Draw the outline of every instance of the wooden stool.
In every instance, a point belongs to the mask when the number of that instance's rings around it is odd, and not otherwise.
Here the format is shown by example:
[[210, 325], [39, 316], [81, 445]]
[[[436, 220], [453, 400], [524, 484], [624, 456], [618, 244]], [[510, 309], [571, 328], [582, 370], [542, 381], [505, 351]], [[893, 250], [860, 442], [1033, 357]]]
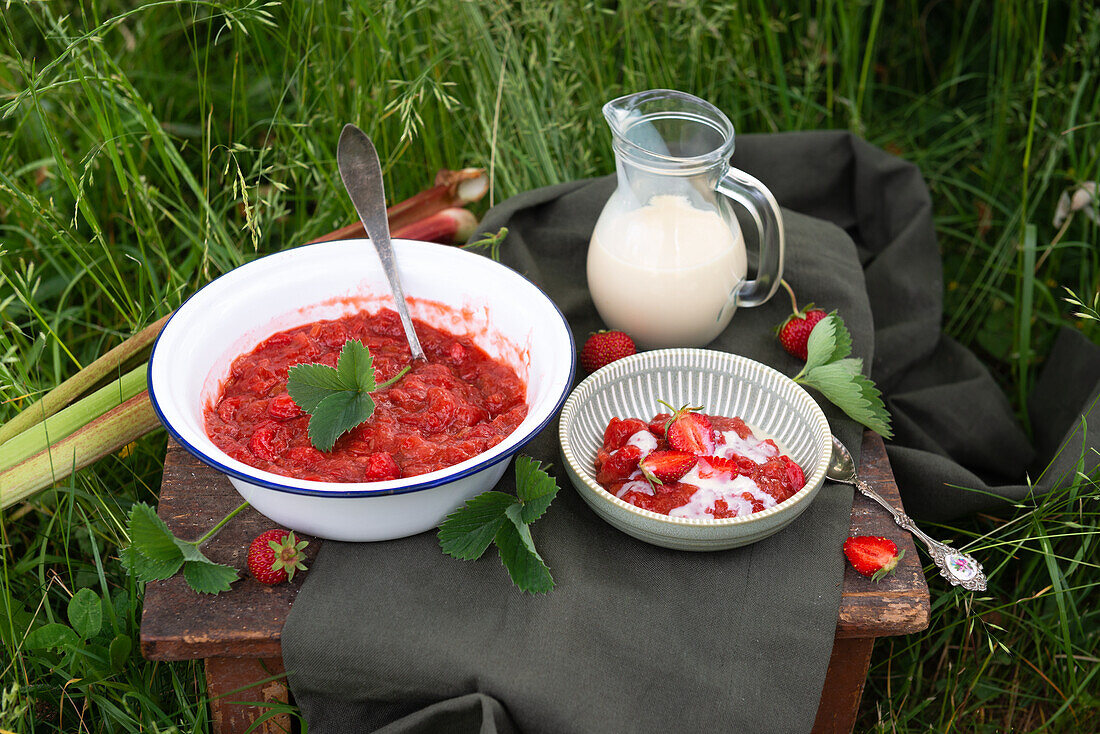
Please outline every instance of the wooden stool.
[[[289, 584], [267, 587], [248, 577], [236, 583], [232, 591], [213, 596], [194, 594], [179, 575], [166, 581], [150, 583], [146, 588], [140, 638], [144, 657], [162, 661], [203, 659], [214, 730], [222, 734], [244, 733], [256, 720], [267, 717], [254, 731], [270, 734], [290, 731], [290, 716], [268, 712], [263, 705], [288, 701], [281, 647], [281, 630], [302, 582], [302, 576]], [[813, 732], [850, 732], [853, 728], [870, 662], [872, 646], [876, 637], [908, 634], [925, 629], [929, 620], [929, 595], [920, 560], [910, 535], [896, 527], [887, 512], [857, 494], [851, 517], [851, 535], [881, 535], [892, 539], [906, 552], [895, 573], [875, 584], [846, 566], [834, 645]], [[199, 537], [242, 501], [223, 474], [204, 465], [170, 440], [157, 512], [175, 534], [185, 538]], [[210, 559], [236, 567], [244, 576], [248, 543], [272, 523], [250, 508], [239, 515], [203, 548]], [[860, 472], [889, 501], [900, 508], [901, 503], [881, 438], [869, 431], [864, 435]], [[312, 560], [322, 542], [311, 538], [307, 553]]]

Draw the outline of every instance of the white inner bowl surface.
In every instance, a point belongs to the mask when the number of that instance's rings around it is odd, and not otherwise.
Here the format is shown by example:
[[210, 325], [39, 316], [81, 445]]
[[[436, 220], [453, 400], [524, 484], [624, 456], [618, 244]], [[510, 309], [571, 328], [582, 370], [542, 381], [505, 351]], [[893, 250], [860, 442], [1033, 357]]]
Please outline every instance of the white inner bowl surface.
[[159, 336], [150, 359], [149, 389], [155, 407], [172, 435], [197, 456], [226, 472], [275, 489], [311, 494], [322, 493], [390, 494], [438, 484], [441, 480], [470, 472], [507, 456], [532, 437], [557, 409], [572, 379], [574, 349], [571, 335], [560, 311], [541, 290], [515, 272], [483, 256], [454, 247], [408, 240], [393, 240], [396, 259], [412, 317], [444, 331], [469, 338], [491, 356], [511, 366], [526, 384], [528, 415], [516, 430], [489, 451], [435, 472], [383, 482], [333, 483], [303, 480], [263, 471], [227, 456], [205, 433], [203, 409], [215, 402], [233, 361], [275, 333], [309, 323], [394, 306], [381, 266], [370, 240], [347, 240], [300, 247], [260, 258], [225, 274], [198, 291], [171, 318]]

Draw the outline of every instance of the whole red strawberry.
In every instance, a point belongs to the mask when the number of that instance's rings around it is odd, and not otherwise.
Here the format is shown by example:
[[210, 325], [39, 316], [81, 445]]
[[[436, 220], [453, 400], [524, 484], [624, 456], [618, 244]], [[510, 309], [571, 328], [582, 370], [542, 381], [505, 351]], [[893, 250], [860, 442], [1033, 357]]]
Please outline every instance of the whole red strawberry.
[[613, 362], [636, 353], [636, 347], [632, 339], [624, 332], [615, 330], [594, 332], [587, 339], [580, 353], [580, 361], [583, 368], [590, 373], [595, 371]]
[[807, 344], [810, 334], [817, 323], [828, 315], [824, 310], [813, 308], [813, 304], [809, 304], [804, 310], [794, 313], [780, 326], [778, 331], [780, 343], [787, 352], [805, 361], [807, 357]]
[[301, 550], [308, 545], [308, 541], [298, 541], [293, 532], [282, 529], [271, 529], [261, 534], [252, 541], [248, 551], [247, 562], [248, 568], [253, 577], [260, 582], [269, 585], [278, 584], [293, 578], [296, 571], [308, 569], [303, 562], [305, 557]]
[[854, 568], [863, 575], [870, 577], [873, 581], [877, 581], [895, 569], [904, 552], [899, 550], [894, 542], [886, 538], [874, 536], [854, 536], [847, 539], [843, 546], [844, 553]]
[[807, 344], [810, 334], [817, 323], [828, 315], [824, 310], [817, 308], [811, 303], [799, 310], [792, 288], [782, 279], [781, 283], [790, 296], [792, 305], [792, 314], [776, 330], [781, 344], [788, 353], [805, 361], [807, 357]]

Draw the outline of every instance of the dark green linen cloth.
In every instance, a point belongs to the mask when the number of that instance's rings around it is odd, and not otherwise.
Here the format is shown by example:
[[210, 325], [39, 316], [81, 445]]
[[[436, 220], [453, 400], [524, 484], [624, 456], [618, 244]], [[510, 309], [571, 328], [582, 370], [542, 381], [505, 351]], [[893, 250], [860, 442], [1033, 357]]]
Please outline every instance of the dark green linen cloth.
[[[787, 529], [750, 547], [717, 553], [686, 553], [648, 546], [613, 529], [588, 510], [559, 470], [560, 495], [532, 533], [559, 586], [544, 597], [516, 592], [492, 551], [475, 563], [443, 557], [433, 533], [373, 545], [325, 542], [290, 613], [282, 642], [289, 683], [312, 732], [576, 732], [691, 731], [806, 732], [813, 723], [835, 628], [852, 494], [845, 486], [827, 483], [811, 507]], [[783, 205], [787, 238], [786, 277], [801, 298], [840, 311], [853, 334], [855, 355], [865, 359], [894, 409], [899, 439], [890, 450], [906, 500], [930, 514], [949, 516], [997, 501], [997, 478], [1020, 468], [996, 463], [1002, 451], [1018, 463], [1034, 454], [1000, 393], [976, 360], [940, 335], [941, 278], [928, 194], [918, 169], [843, 132], [740, 137], [733, 164], [764, 180]], [[489, 212], [481, 229], [510, 228], [502, 258], [545, 290], [563, 310], [578, 342], [601, 325], [585, 287], [584, 266], [588, 237], [614, 182], [608, 177], [536, 190], [507, 200]], [[746, 355], [794, 375], [799, 364], [780, 349], [771, 330], [790, 309], [781, 296], [762, 307], [740, 310], [711, 347]], [[524, 453], [559, 464], [555, 422], [525, 448]], [[853, 449], [859, 449], [860, 428], [824, 403], [833, 431]], [[1097, 355], [1079, 342], [1065, 356], [1094, 377]], [[1070, 395], [1055, 404], [1043, 401], [1047, 415], [1066, 421], [1076, 416]], [[976, 493], [943, 486], [958, 476], [970, 478]], [[498, 489], [513, 491], [510, 469]], [[1055, 427], [1047, 432], [1053, 445], [1061, 436]], [[1017, 496], [1014, 484], [1000, 496]]]

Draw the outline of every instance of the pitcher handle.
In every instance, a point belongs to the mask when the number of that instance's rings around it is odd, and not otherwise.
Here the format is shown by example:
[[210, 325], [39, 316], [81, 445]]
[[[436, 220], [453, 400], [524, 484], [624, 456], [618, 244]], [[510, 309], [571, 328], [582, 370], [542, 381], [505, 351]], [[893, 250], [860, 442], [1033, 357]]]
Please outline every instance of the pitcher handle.
[[771, 298], [777, 290], [783, 273], [785, 238], [781, 212], [773, 194], [758, 180], [745, 172], [730, 167], [715, 187], [717, 191], [741, 205], [750, 215], [757, 228], [759, 253], [757, 270], [755, 279], [744, 282], [738, 293], [738, 306], [750, 307], [762, 304]]

